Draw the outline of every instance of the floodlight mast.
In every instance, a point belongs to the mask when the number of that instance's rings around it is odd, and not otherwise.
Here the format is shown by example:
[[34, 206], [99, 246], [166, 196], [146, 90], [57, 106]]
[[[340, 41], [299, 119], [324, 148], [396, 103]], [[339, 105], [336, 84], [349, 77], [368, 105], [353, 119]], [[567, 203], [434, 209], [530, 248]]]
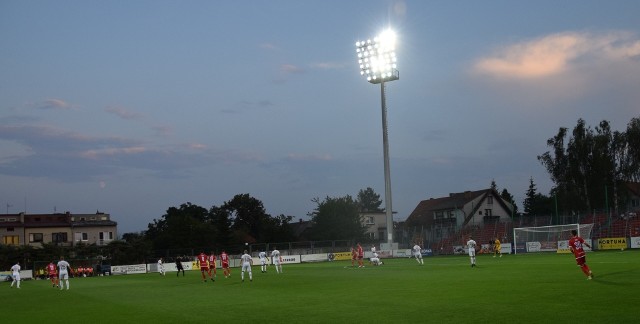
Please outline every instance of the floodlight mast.
[[375, 84], [380, 84], [381, 90], [382, 121], [383, 137], [384, 174], [385, 182], [385, 204], [387, 235], [387, 243], [393, 243], [393, 215], [390, 170], [388, 133], [387, 126], [387, 113], [385, 89], [385, 82], [393, 81], [399, 79], [399, 73], [396, 67], [395, 42], [395, 34], [388, 29], [373, 40], [361, 41], [356, 42], [356, 51], [358, 55], [358, 61], [360, 65], [361, 75], [366, 76], [368, 82]]

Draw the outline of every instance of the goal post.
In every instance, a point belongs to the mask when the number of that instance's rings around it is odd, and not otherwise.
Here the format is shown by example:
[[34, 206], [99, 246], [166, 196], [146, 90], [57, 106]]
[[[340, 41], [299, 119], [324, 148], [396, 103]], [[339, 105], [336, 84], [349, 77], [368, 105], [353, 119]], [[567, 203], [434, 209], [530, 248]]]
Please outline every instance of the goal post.
[[549, 252], [568, 252], [568, 241], [571, 237], [571, 231], [576, 230], [581, 237], [590, 244], [591, 232], [594, 224], [575, 224], [557, 225], [533, 227], [522, 227], [513, 229], [514, 253]]

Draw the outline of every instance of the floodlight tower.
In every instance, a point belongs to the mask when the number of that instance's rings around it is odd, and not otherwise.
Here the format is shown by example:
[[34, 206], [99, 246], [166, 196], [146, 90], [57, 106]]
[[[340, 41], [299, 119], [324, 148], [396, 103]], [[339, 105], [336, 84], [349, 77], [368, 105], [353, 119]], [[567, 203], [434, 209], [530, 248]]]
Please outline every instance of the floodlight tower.
[[391, 187], [389, 159], [389, 149], [387, 125], [387, 113], [385, 93], [385, 82], [393, 81], [399, 79], [399, 73], [396, 67], [395, 40], [396, 40], [395, 33], [390, 30], [386, 30], [372, 40], [360, 41], [356, 42], [356, 51], [360, 68], [360, 74], [366, 77], [368, 82], [375, 84], [380, 84], [381, 91], [383, 141], [384, 168], [385, 186], [385, 205], [387, 229], [387, 243], [393, 243], [393, 217]]

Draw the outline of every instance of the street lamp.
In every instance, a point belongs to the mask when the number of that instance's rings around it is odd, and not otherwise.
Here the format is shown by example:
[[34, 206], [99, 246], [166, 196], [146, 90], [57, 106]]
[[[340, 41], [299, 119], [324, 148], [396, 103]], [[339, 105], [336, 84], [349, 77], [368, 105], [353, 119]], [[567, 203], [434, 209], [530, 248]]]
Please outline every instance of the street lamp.
[[366, 77], [368, 82], [375, 84], [380, 84], [381, 88], [382, 119], [383, 137], [384, 172], [385, 180], [385, 199], [387, 231], [387, 241], [389, 244], [393, 243], [393, 220], [391, 188], [389, 158], [389, 150], [387, 126], [387, 113], [385, 93], [385, 82], [393, 81], [399, 79], [399, 73], [396, 67], [395, 41], [396, 41], [395, 33], [390, 30], [386, 30], [372, 40], [360, 41], [356, 42], [356, 51], [360, 68], [360, 74]]

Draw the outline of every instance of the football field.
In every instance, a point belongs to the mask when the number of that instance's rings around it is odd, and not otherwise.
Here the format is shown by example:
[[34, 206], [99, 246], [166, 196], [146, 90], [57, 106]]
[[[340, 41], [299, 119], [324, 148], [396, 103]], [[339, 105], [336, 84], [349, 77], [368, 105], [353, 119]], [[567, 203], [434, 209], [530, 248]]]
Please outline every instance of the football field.
[[219, 270], [217, 281], [203, 283], [199, 271], [188, 271], [184, 277], [172, 271], [163, 277], [156, 273], [71, 279], [71, 289], [63, 291], [53, 288], [48, 280], [22, 281], [21, 289], [9, 288], [9, 282], [0, 283], [0, 299], [3, 323], [192, 323], [201, 322], [244, 323], [256, 322], [269, 323], [637, 323], [640, 288], [640, 251], [588, 252], [587, 262], [594, 273], [594, 279], [588, 282], [571, 255], [550, 253], [542, 254], [506, 255], [501, 258], [479, 255], [476, 268], [470, 268], [468, 256], [428, 257], [422, 267], [413, 259], [386, 259], [384, 265], [376, 267], [354, 268], [346, 261], [284, 265], [284, 273], [277, 275], [272, 265], [264, 275], [258, 266], [253, 266], [253, 282], [241, 282], [239, 268], [233, 268], [231, 278], [225, 278]]

